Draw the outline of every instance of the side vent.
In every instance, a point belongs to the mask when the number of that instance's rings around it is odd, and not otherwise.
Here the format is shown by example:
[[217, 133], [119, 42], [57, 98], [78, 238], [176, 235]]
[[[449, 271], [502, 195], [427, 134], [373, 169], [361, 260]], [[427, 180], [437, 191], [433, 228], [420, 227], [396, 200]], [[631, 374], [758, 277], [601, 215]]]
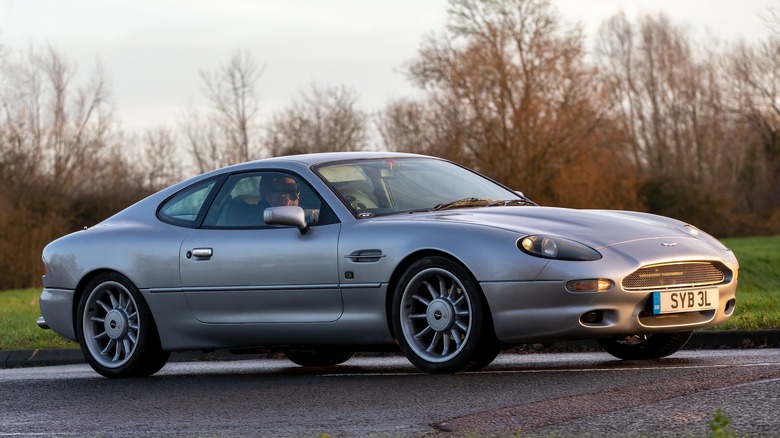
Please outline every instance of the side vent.
[[385, 256], [380, 249], [367, 249], [355, 251], [345, 257], [353, 262], [358, 263], [375, 263]]

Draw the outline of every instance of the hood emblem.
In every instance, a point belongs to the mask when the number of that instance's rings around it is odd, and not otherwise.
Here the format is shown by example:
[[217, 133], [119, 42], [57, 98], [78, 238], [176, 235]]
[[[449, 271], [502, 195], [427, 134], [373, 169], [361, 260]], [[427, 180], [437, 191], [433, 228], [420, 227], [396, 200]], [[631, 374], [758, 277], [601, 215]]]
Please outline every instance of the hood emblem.
[[677, 242], [663, 242], [662, 244], [661, 242], [661, 246], [666, 247], [675, 247], [677, 244]]

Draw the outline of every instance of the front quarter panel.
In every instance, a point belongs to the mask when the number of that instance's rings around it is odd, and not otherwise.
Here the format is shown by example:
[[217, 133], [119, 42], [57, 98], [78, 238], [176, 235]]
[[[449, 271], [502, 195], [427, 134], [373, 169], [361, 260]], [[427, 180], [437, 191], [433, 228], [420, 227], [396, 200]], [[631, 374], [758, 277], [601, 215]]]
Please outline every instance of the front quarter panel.
[[[517, 248], [516, 241], [522, 236], [518, 233], [492, 227], [437, 219], [416, 220], [390, 220], [384, 219], [355, 221], [345, 224], [339, 246], [339, 264], [343, 283], [387, 283], [397, 267], [410, 257], [416, 258], [415, 254], [435, 252], [442, 253], [463, 264], [479, 282], [488, 281], [533, 280], [549, 260], [527, 256]], [[377, 251], [382, 255], [375, 258], [356, 259], [350, 256], [363, 251]]]
[[389, 334], [390, 302], [397, 286], [396, 282], [407, 267], [419, 259], [433, 255], [445, 256], [464, 266], [478, 282], [493, 282], [499, 284], [533, 280], [549, 261], [526, 255], [517, 248], [516, 243], [521, 236], [515, 232], [488, 226], [444, 220], [380, 219], [353, 221], [343, 224], [339, 245], [338, 260], [345, 308], [344, 321], [358, 317], [376, 331], [383, 331]]

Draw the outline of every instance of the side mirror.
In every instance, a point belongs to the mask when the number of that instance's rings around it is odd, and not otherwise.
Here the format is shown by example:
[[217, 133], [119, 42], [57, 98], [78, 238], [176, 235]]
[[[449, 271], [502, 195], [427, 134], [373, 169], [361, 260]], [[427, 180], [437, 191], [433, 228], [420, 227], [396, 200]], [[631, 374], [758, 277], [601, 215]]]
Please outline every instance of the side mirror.
[[298, 206], [282, 206], [280, 207], [270, 207], [266, 209], [263, 214], [264, 223], [271, 225], [292, 226], [298, 228], [301, 234], [305, 234], [309, 231], [309, 227], [306, 221], [304, 209]]

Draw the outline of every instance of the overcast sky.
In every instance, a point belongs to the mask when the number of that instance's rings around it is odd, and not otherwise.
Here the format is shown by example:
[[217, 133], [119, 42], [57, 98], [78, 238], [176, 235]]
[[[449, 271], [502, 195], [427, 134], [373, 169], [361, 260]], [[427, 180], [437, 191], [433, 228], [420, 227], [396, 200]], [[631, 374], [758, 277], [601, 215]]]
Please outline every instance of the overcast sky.
[[[348, 86], [356, 91], [367, 111], [379, 110], [391, 98], [410, 95], [414, 92], [401, 72], [403, 64], [414, 58], [424, 36], [442, 31], [445, 27], [447, 0], [225, 0], [217, 1], [161, 0], [0, 0], [0, 44], [11, 50], [23, 50], [32, 45], [38, 47], [50, 44], [68, 60], [75, 62], [80, 74], [87, 74], [99, 59], [109, 79], [118, 118], [127, 130], [138, 130], [161, 123], [176, 123], [190, 103], [202, 104], [200, 70], [212, 70], [225, 63], [236, 50], [247, 50], [258, 63], [267, 66], [257, 85], [265, 116], [290, 103], [311, 86]], [[568, 22], [581, 22], [590, 38], [601, 22], [622, 9], [632, 21], [641, 13], [664, 11], [677, 23], [687, 24], [699, 35], [711, 34], [727, 40], [763, 38], [769, 33], [759, 16], [767, 16], [769, 8], [780, 5], [779, 0], [552, 0]]]

